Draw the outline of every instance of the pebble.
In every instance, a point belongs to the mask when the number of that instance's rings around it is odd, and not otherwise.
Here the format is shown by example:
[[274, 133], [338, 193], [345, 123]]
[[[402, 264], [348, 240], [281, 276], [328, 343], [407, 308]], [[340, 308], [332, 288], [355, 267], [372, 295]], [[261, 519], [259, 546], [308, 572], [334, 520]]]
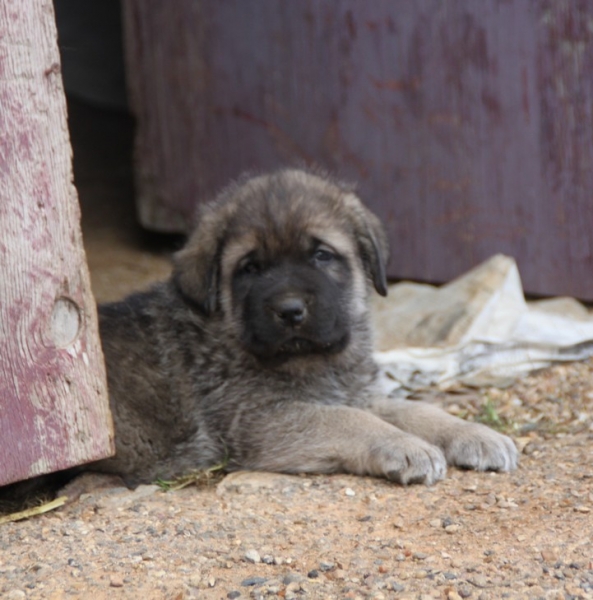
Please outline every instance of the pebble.
[[240, 584], [244, 587], [248, 587], [257, 585], [261, 585], [267, 581], [266, 578], [260, 577], [251, 577], [244, 579]]
[[459, 531], [460, 527], [458, 524], [450, 524], [452, 525], [447, 525], [444, 529], [446, 533], [451, 534], [457, 533]]
[[545, 549], [541, 551], [541, 553], [542, 559], [547, 562], [553, 563], [557, 561], [558, 557], [558, 555], [556, 551], [552, 549]]
[[249, 549], [245, 554], [244, 557], [248, 562], [255, 563], [260, 563], [261, 559], [260, 555], [257, 550], [253, 549]]
[[480, 575], [476, 575], [476, 576], [469, 578], [468, 581], [473, 585], [479, 588], [485, 588], [489, 585], [488, 581], [486, 577]]
[[345, 495], [350, 497], [354, 497], [356, 494], [354, 490], [350, 488], [346, 488], [344, 491]]
[[335, 567], [335, 563], [329, 562], [320, 562], [319, 565], [321, 571], [327, 572], [333, 570]]
[[240, 597], [241, 595], [241, 593], [239, 591], [235, 590], [228, 593], [227, 596], [228, 599], [233, 600]]
[[405, 586], [395, 580], [390, 578], [385, 581], [388, 590], [391, 591], [398, 592], [402, 592], [406, 589]]
[[303, 579], [302, 575], [292, 572], [286, 574], [283, 579], [283, 584], [288, 585], [292, 583], [300, 583]]
[[110, 587], [119, 588], [123, 587], [124, 586], [124, 582], [122, 577], [118, 575], [112, 575], [110, 578]]
[[473, 591], [468, 585], [463, 585], [458, 588], [457, 592], [461, 598], [468, 598], [472, 595]]
[[5, 595], [6, 600], [21, 600], [26, 598], [26, 595], [24, 591], [15, 589], [10, 591]]

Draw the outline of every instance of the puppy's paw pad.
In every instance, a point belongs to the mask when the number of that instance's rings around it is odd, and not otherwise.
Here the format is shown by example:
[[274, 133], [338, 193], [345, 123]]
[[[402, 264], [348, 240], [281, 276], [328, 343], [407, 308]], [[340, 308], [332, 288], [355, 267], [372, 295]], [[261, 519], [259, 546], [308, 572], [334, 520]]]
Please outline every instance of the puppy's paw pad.
[[451, 438], [445, 446], [445, 452], [447, 463], [455, 466], [482, 471], [511, 471], [517, 467], [518, 459], [518, 452], [514, 443], [509, 437], [480, 424], [468, 423], [458, 430]]

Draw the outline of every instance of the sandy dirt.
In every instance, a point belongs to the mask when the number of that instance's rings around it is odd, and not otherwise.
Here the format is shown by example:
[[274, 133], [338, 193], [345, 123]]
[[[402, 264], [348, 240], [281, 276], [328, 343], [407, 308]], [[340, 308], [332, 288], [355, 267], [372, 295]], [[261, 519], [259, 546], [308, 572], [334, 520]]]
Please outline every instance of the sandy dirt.
[[293, 476], [263, 473], [237, 473], [205, 485], [164, 492], [157, 484], [127, 491], [116, 479], [87, 474], [62, 490], [75, 499], [65, 507], [29, 520], [0, 526], [0, 597], [12, 600], [24, 598], [164, 598], [178, 600], [194, 598], [403, 598], [552, 599], [593, 598], [593, 487], [591, 399], [592, 363], [555, 367], [505, 391], [485, 390], [472, 394], [439, 397], [452, 412], [475, 418], [497, 420], [512, 432], [522, 451], [520, 468], [512, 474], [479, 473], [450, 469], [447, 479], [431, 487], [420, 486], [400, 487], [383, 480], [342, 475], [322, 476]]
[[[433, 486], [400, 487], [383, 480], [342, 475], [302, 477], [262, 473], [239, 473], [171, 493], [154, 484], [129, 491], [115, 478], [86, 474], [62, 491], [71, 497], [67, 506], [28, 520], [0, 525], [0, 597], [6, 600], [80, 598], [89, 599], [292, 598], [525, 599], [593, 599], [593, 362], [558, 366], [534, 375], [505, 390], [461, 390], [455, 394], [433, 393], [428, 397], [456, 415], [486, 422], [511, 434], [521, 451], [520, 469], [510, 474], [477, 473], [450, 469], [446, 480]], [[138, 234], [130, 207], [131, 183], [120, 159], [106, 151], [103, 164], [115, 164], [112, 170], [78, 169], [85, 238], [96, 298], [110, 301], [168, 274], [167, 257]], [[75, 158], [84, 162], [84, 143], [78, 154], [75, 142]]]

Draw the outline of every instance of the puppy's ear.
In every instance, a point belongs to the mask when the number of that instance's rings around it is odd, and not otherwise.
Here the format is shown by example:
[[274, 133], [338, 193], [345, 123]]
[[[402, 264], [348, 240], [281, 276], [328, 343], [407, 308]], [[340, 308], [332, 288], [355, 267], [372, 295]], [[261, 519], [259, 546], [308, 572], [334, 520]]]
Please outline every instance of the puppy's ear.
[[375, 289], [381, 296], [387, 296], [387, 284], [386, 269], [389, 253], [387, 235], [379, 219], [365, 207], [355, 195], [351, 194], [347, 201], [351, 208], [359, 250], [365, 270], [372, 280]]
[[198, 307], [204, 314], [208, 315], [216, 311], [219, 306], [220, 268], [220, 261], [225, 233], [224, 228], [213, 212], [202, 214], [197, 228], [190, 237], [184, 248], [175, 254], [173, 258], [173, 279], [178, 288], [185, 297]]

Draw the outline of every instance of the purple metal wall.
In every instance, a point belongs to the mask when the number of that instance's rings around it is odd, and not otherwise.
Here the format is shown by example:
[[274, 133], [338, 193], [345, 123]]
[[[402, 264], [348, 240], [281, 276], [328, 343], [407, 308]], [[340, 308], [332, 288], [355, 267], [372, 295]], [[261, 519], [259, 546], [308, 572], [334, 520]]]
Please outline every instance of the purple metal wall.
[[126, 0], [130, 86], [139, 123], [138, 152], [140, 205], [145, 225], [159, 229], [175, 229], [187, 223], [196, 202], [209, 198], [230, 179], [247, 169], [268, 169], [287, 164], [315, 163], [359, 184], [361, 195], [386, 223], [392, 244], [391, 277], [445, 282], [499, 251], [516, 257], [527, 291], [542, 294], [568, 294], [593, 300], [593, 4], [584, 0], [471, 0], [395, 2], [391, 0], [317, 0], [249, 2], [233, 0], [215, 2], [150, 0]]

